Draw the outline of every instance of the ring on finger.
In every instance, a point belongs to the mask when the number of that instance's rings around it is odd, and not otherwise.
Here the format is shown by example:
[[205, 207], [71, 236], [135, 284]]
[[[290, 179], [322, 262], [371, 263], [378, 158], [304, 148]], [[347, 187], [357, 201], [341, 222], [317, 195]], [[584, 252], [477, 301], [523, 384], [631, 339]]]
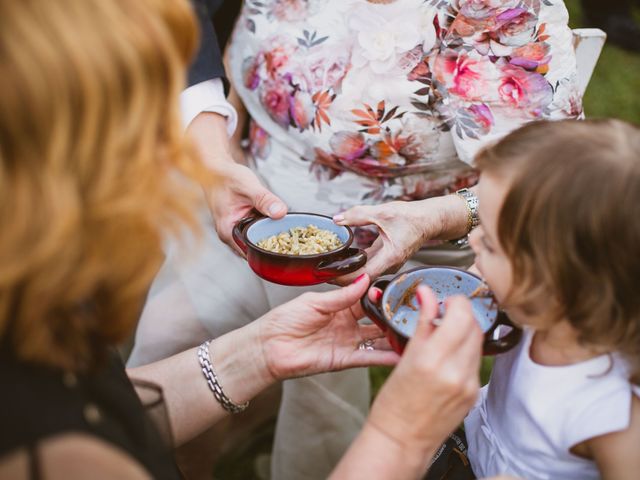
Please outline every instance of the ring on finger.
[[358, 347], [359, 350], [367, 350], [369, 351], [374, 350], [374, 346], [375, 340], [371, 339], [368, 339], [361, 342], [360, 343]]

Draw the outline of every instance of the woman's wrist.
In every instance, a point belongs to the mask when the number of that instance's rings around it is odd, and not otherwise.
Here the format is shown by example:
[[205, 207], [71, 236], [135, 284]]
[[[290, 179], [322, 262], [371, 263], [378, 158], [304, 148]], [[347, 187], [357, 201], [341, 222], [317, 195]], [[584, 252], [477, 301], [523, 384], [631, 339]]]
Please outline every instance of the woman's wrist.
[[406, 444], [388, 435], [385, 431], [369, 420], [367, 420], [364, 426], [344, 457], [330, 478], [350, 479], [363, 478], [421, 478], [426, 471], [437, 446], [428, 449], [420, 446]]
[[252, 323], [242, 328], [229, 333], [212, 342], [209, 348], [212, 365], [225, 393], [234, 403], [239, 404], [249, 401], [276, 381], [269, 368], [265, 356], [260, 331], [256, 322]]
[[421, 212], [421, 217], [433, 218], [433, 212], [436, 212], [435, 220], [431, 223], [427, 222], [423, 222], [425, 230], [430, 230], [425, 232], [425, 238], [439, 240], [450, 240], [459, 238], [468, 234], [468, 209], [464, 200], [459, 195], [453, 194], [443, 196], [430, 198], [416, 203]]

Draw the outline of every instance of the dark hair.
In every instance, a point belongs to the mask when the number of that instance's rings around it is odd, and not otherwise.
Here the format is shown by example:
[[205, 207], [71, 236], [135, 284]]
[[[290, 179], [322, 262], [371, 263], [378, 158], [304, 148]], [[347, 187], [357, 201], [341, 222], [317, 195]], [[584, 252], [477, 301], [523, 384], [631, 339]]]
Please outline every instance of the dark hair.
[[632, 382], [640, 382], [640, 128], [618, 120], [600, 120], [580, 121], [568, 120], [557, 122], [535, 122], [515, 131], [496, 144], [480, 152], [476, 160], [478, 168], [490, 174], [508, 176], [511, 185], [501, 208], [498, 221], [498, 238], [512, 265], [515, 284], [507, 302], [538, 313], [542, 304], [557, 318], [566, 318], [577, 331], [581, 342], [604, 347], [621, 353], [630, 363]]

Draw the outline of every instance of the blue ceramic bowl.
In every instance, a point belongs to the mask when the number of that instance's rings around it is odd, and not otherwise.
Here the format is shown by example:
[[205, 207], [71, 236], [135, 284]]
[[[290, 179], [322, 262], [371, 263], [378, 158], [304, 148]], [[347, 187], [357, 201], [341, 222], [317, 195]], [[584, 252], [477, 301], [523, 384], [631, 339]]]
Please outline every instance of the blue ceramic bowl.
[[[372, 287], [376, 287], [384, 291], [380, 302], [373, 303], [365, 293], [361, 302], [366, 313], [379, 327], [385, 331], [391, 345], [398, 353], [402, 353], [407, 342], [414, 334], [419, 316], [419, 308], [416, 295], [417, 287], [422, 284], [429, 286], [434, 292], [441, 306], [447, 297], [458, 295], [470, 297], [484, 284], [480, 278], [469, 272], [449, 267], [422, 267], [402, 273], [392, 278], [383, 277], [373, 282]], [[512, 324], [504, 312], [498, 309], [496, 302], [492, 297], [478, 296], [470, 299], [474, 315], [485, 336], [483, 350], [484, 354], [502, 353], [514, 347], [520, 339], [523, 332]], [[445, 313], [441, 309], [441, 315]]]

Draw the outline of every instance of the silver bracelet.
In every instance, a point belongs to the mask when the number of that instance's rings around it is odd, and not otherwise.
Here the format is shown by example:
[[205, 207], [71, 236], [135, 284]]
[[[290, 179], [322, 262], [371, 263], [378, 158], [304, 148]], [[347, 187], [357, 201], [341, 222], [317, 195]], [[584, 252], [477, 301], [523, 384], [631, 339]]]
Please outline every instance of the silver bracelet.
[[242, 412], [248, 407], [249, 401], [239, 405], [233, 402], [224, 392], [212, 367], [209, 354], [209, 349], [210, 341], [207, 341], [199, 346], [197, 353], [199, 362], [204, 376], [211, 391], [212, 391], [215, 398], [225, 410], [233, 414]]

